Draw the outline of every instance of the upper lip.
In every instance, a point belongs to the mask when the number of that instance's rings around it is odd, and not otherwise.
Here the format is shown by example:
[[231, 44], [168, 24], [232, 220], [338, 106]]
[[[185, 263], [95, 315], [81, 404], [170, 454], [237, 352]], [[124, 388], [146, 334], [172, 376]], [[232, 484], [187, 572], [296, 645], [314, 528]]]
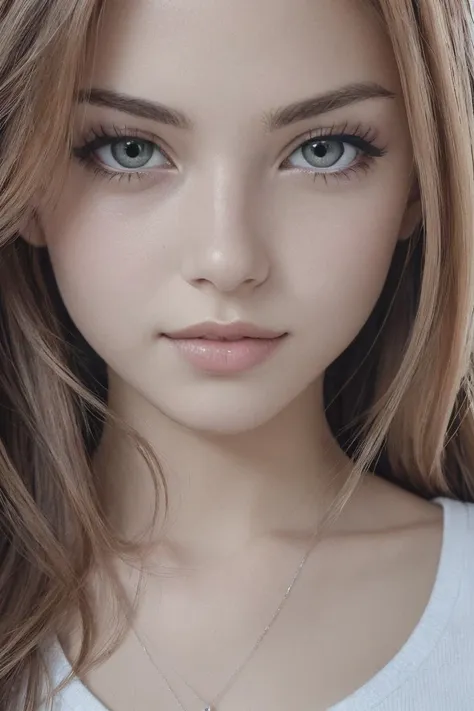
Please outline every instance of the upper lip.
[[196, 338], [219, 339], [230, 340], [248, 337], [250, 338], [271, 339], [279, 337], [285, 334], [285, 332], [271, 330], [259, 327], [251, 323], [239, 322], [234, 322], [225, 324], [210, 321], [196, 324], [182, 330], [163, 333], [166, 336], [175, 339]]

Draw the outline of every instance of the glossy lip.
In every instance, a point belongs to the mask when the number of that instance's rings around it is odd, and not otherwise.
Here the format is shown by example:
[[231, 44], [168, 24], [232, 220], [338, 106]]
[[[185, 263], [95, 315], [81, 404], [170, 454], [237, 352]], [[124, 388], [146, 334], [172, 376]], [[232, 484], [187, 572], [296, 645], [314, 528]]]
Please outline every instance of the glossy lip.
[[171, 339], [181, 340], [185, 339], [200, 338], [212, 340], [216, 340], [231, 341], [244, 338], [265, 339], [275, 339], [287, 334], [283, 331], [277, 331], [261, 328], [253, 324], [239, 321], [226, 324], [220, 324], [216, 322], [207, 321], [202, 323], [191, 326], [182, 330], [164, 333], [162, 335]]

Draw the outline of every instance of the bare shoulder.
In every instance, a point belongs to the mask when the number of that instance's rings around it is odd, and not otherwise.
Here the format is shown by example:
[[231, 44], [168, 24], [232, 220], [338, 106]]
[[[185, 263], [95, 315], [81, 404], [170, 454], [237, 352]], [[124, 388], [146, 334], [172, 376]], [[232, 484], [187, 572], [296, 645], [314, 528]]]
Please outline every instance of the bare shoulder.
[[421, 598], [426, 594], [433, 582], [440, 559], [443, 537], [443, 526], [444, 516], [442, 507], [375, 476], [368, 476], [347, 506], [346, 515], [341, 517], [340, 525], [334, 530], [334, 536], [329, 545], [333, 552], [337, 551], [346, 562], [352, 560], [356, 568], [361, 565], [367, 575], [381, 573], [393, 582], [411, 579], [411, 585], [418, 589]]
[[353, 500], [349, 505], [348, 515], [345, 524], [348, 533], [350, 529], [374, 533], [410, 529], [426, 529], [440, 532], [443, 526], [443, 511], [442, 507], [420, 496], [411, 493], [375, 475], [369, 475], [356, 493]]

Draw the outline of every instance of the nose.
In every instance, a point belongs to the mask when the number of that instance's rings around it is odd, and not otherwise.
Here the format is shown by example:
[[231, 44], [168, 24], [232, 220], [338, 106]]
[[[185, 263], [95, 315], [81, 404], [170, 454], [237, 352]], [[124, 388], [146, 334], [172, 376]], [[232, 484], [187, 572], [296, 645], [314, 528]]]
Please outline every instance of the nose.
[[269, 274], [269, 255], [263, 236], [258, 234], [261, 216], [255, 195], [242, 179], [224, 179], [221, 175], [207, 181], [200, 179], [200, 187], [187, 203], [186, 212], [186, 230], [189, 237], [184, 241], [183, 276], [187, 282], [196, 288], [211, 287], [220, 292], [251, 291], [265, 282]]

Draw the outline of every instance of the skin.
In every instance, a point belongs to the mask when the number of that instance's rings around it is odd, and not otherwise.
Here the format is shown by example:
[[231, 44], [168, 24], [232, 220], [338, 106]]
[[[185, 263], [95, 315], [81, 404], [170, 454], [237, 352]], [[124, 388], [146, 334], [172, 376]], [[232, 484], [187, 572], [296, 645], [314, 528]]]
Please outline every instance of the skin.
[[[140, 180], [106, 180], [72, 157], [69, 174], [55, 205], [40, 205], [37, 221], [26, 228], [24, 238], [49, 251], [61, 295], [78, 329], [109, 366], [109, 405], [151, 442], [158, 454], [170, 488], [170, 518], [153, 555], [146, 561], [147, 585], [135, 625], [168, 672], [173, 666], [203, 694], [214, 695], [241, 663], [277, 607], [308, 544], [310, 534], [350, 470], [350, 463], [331, 435], [324, 415], [322, 391], [324, 372], [360, 331], [380, 295], [397, 241], [409, 238], [421, 215], [414, 197], [413, 155], [397, 70], [388, 42], [370, 9], [356, 0], [201, 0], [198, 11], [191, 0], [113, 0], [106, 10], [87, 84], [170, 106], [187, 114], [194, 125], [189, 131], [101, 106], [78, 104], [74, 145], [81, 148], [93, 129], [128, 128], [159, 145]], [[227, 697], [231, 708], [326, 708], [360, 686], [397, 652], [422, 614], [433, 585], [441, 539], [441, 509], [384, 482], [367, 478], [325, 539], [313, 552], [283, 621]], [[208, 320], [227, 322], [239, 319], [290, 333], [282, 347], [265, 363], [238, 376], [213, 377], [192, 369], [156, 334]], [[139, 458], [107, 428], [94, 464], [107, 490], [110, 515], [124, 534], [137, 534], [149, 519], [152, 488]], [[90, 688], [112, 710], [169, 708], [173, 700], [131, 634], [116, 654], [86, 679]], [[325, 174], [298, 151], [310, 133], [345, 128], [348, 134], [360, 127], [385, 154], [356, 171], [357, 154], [347, 163], [354, 171]], [[372, 98], [267, 133], [261, 117], [274, 109], [358, 82], [376, 82], [396, 96]], [[95, 156], [108, 170], [127, 172], [104, 147]], [[131, 595], [138, 579], [122, 566], [121, 575]], [[61, 640], [71, 654], [78, 638], [70, 629]], [[108, 623], [102, 604], [101, 620], [104, 630]], [[330, 169], [342, 171], [343, 157]]]

